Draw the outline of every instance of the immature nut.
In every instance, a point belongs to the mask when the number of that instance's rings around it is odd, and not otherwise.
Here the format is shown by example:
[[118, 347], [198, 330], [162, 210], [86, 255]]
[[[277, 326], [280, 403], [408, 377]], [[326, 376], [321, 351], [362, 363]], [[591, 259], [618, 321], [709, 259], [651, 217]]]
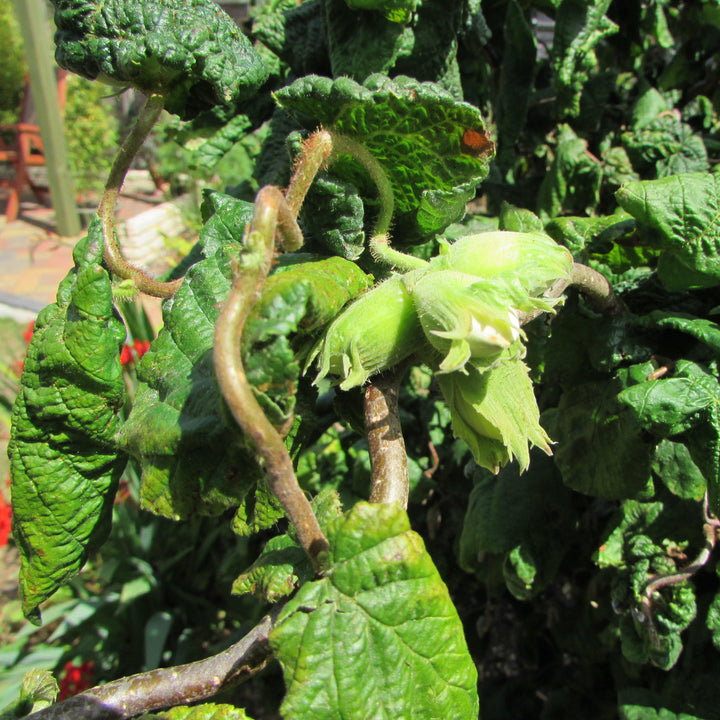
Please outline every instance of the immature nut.
[[330, 373], [341, 378], [340, 388], [344, 390], [361, 385], [372, 375], [392, 367], [411, 354], [422, 345], [424, 338], [411, 296], [399, 276], [394, 276], [380, 284], [353, 302], [330, 324], [318, 349], [320, 371], [315, 382]]

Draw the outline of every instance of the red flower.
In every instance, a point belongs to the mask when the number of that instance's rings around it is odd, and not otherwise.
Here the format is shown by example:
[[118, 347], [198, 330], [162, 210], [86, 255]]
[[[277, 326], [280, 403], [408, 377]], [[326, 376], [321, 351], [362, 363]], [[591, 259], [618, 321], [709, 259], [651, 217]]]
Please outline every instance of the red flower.
[[29, 322], [25, 331], [23, 335], [26, 345], [29, 344], [34, 332], [35, 320]]
[[133, 356], [131, 347], [128, 345], [124, 345], [121, 351], [120, 356], [120, 361], [122, 366], [124, 367], [132, 363], [134, 359]]
[[6, 546], [8, 544], [8, 540], [11, 529], [11, 522], [12, 512], [11, 505], [5, 502], [5, 501], [1, 493], [0, 496], [0, 547]]
[[62, 701], [84, 691], [92, 686], [93, 674], [93, 661], [86, 661], [77, 666], [71, 662], [67, 662], [64, 669], [64, 677], [60, 679], [58, 701]]
[[124, 345], [122, 349], [120, 357], [121, 365], [124, 367], [135, 362], [140, 360], [150, 347], [150, 342], [136, 339], [132, 345]]
[[150, 342], [136, 339], [134, 342], [134, 348], [137, 355], [138, 359], [141, 359], [148, 350], [150, 346]]

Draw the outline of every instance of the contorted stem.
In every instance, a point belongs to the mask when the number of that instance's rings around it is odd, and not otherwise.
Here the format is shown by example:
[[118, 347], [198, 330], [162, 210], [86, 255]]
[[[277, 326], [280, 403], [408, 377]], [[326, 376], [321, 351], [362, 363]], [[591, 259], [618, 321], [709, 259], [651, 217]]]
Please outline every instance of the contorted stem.
[[273, 260], [275, 230], [282, 203], [282, 196], [276, 188], [263, 188], [257, 196], [254, 217], [245, 238], [246, 253], [228, 298], [220, 313], [215, 330], [214, 364], [220, 389], [235, 419], [254, 448], [256, 455], [264, 467], [269, 488], [277, 498], [294, 526], [300, 543], [310, 557], [316, 570], [322, 570], [323, 556], [329, 547], [310, 505], [298, 483], [290, 456], [280, 435], [268, 420], [256, 399], [245, 375], [241, 354], [240, 343], [245, 322], [252, 308], [257, 301]]
[[98, 214], [102, 223], [104, 239], [104, 260], [109, 269], [116, 275], [124, 279], [133, 279], [139, 291], [157, 297], [168, 297], [174, 293], [181, 283], [180, 279], [170, 282], [161, 282], [149, 276], [141, 270], [129, 264], [122, 255], [116, 239], [114, 214], [116, 199], [133, 159], [160, 115], [164, 105], [164, 95], [154, 94], [149, 96], [145, 104], [140, 111], [134, 127], [118, 151], [109, 175], [105, 190], [98, 207]]
[[[568, 278], [557, 281], [543, 296], [548, 299], [559, 298], [569, 286], [575, 286], [583, 293], [594, 310], [601, 313], [611, 315], [621, 312], [623, 308], [623, 303], [616, 295], [610, 284], [602, 274], [595, 270], [579, 263], [574, 263]], [[542, 314], [545, 310], [536, 310], [532, 312], [519, 314], [520, 323], [524, 325]]]
[[330, 132], [320, 129], [310, 135], [303, 144], [302, 151], [298, 157], [285, 199], [294, 218], [297, 217], [309, 189], [319, 170], [323, 168], [331, 153], [333, 146], [333, 140]]
[[407, 457], [399, 415], [398, 393], [400, 376], [396, 373], [376, 376], [370, 384], [366, 387], [364, 397], [366, 431], [372, 471], [370, 502], [387, 504], [395, 502], [407, 510], [409, 490], [409, 478]]
[[717, 540], [717, 530], [720, 525], [717, 519], [711, 516], [708, 509], [708, 497], [706, 492], [703, 508], [704, 514], [703, 534], [705, 539], [705, 543], [701, 551], [693, 562], [676, 572], [656, 575], [649, 580], [644, 589], [640, 610], [644, 619], [647, 623], [651, 640], [655, 647], [659, 647], [660, 641], [655, 625], [652, 610], [653, 595], [662, 588], [672, 585], [676, 585], [690, 578], [706, 565], [711, 556]]
[[223, 652], [196, 662], [168, 668], [162, 668], [120, 679], [94, 688], [27, 716], [33, 720], [121, 720], [146, 712], [204, 700], [241, 683], [263, 668], [271, 656], [269, 636], [282, 606], [278, 605], [254, 628], [242, 639]]
[[426, 267], [427, 263], [423, 260], [396, 250], [389, 246], [389, 230], [394, 210], [394, 196], [391, 184], [382, 166], [366, 147], [351, 138], [338, 133], [332, 132], [332, 153], [330, 157], [330, 164], [340, 154], [350, 155], [364, 167], [377, 187], [378, 191], [380, 210], [372, 236], [369, 242], [369, 248], [371, 253], [376, 260], [402, 271], [407, 271], [421, 267]]

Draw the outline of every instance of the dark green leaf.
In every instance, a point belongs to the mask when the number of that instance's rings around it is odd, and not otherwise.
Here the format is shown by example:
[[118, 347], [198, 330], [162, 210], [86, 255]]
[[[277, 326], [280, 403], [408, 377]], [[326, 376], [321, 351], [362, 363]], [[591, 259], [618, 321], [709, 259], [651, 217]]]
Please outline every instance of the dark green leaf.
[[55, 9], [56, 41], [56, 59], [59, 65], [91, 79], [99, 78], [117, 84], [133, 86], [146, 94], [160, 93], [166, 97], [165, 108], [187, 120], [214, 105], [236, 105], [252, 96], [267, 78], [267, 71], [262, 61], [238, 27], [213, 0], [195, 0], [190, 4], [181, 0], [54, 0]]
[[525, 124], [534, 79], [537, 48], [534, 34], [517, 0], [511, 0], [508, 4], [504, 27], [504, 35], [505, 51], [501, 68], [499, 81], [498, 114], [498, 162], [503, 166], [510, 165], [515, 154], [515, 144]]
[[87, 559], [106, 539], [110, 529], [113, 498], [127, 457], [117, 449], [115, 437], [119, 422], [116, 414], [124, 404], [125, 390], [119, 354], [125, 338], [125, 329], [112, 303], [111, 280], [102, 266], [102, 230], [96, 218], [85, 238], [77, 244], [73, 254], [75, 265], [58, 289], [57, 301], [39, 314], [25, 361], [21, 388], [13, 413], [12, 437], [10, 447], [14, 537], [21, 551], [20, 591], [26, 616], [39, 621], [38, 605], [81, 569]]
[[[486, 137], [482, 119], [476, 108], [455, 100], [436, 85], [403, 78], [390, 79], [374, 75], [362, 86], [346, 78], [335, 80], [310, 75], [275, 93], [279, 104], [298, 116], [310, 129], [322, 124], [362, 142], [381, 164], [388, 176], [394, 193], [397, 218], [394, 238], [400, 243], [413, 242], [441, 231], [464, 214], [466, 202], [474, 195], [475, 189], [487, 173], [494, 146]], [[332, 168], [334, 174], [361, 189], [363, 195], [374, 196], [375, 190], [362, 169], [350, 158], [342, 155]]]
[[635, 228], [636, 224], [634, 219], [626, 213], [619, 212], [610, 216], [588, 217], [560, 217], [552, 219], [545, 227], [545, 232], [559, 243], [569, 248], [575, 258], [586, 258], [592, 252], [602, 252], [602, 247], [611, 243], [615, 240], [631, 233]]
[[650, 479], [650, 465], [653, 447], [645, 438], [633, 411], [620, 403], [612, 386], [605, 383], [589, 383], [577, 386], [562, 396], [554, 421], [548, 430], [557, 444], [554, 452], [557, 466], [567, 486], [575, 490], [598, 497], [616, 499], [632, 497], [644, 489]]
[[421, 0], [346, 0], [349, 7], [354, 10], [374, 10], [380, 12], [389, 20], [399, 23], [404, 23], [408, 21], [419, 4]]
[[398, 506], [361, 503], [328, 526], [330, 547], [330, 568], [323, 579], [304, 584], [282, 611], [270, 640], [283, 669], [288, 690], [282, 709], [284, 717], [313, 720], [356, 718], [447, 717], [451, 707], [453, 719], [477, 719], [476, 670], [465, 644], [462, 627], [447, 591], [419, 536], [410, 530], [406, 514]]
[[[720, 281], [720, 231], [717, 220], [720, 212], [718, 193], [719, 178], [715, 174], [691, 173], [654, 180], [629, 183], [615, 194], [620, 205], [640, 222], [658, 231], [659, 246], [669, 258], [695, 273], [701, 275], [694, 284], [691, 279], [684, 287], [717, 285]], [[684, 289], [677, 282], [669, 289]]]
[[699, 501], [703, 499], [707, 486], [707, 482], [697, 466], [693, 461], [686, 445], [666, 439], [660, 442], [656, 448], [652, 467], [653, 471], [662, 481], [671, 492], [679, 497]]
[[621, 689], [618, 696], [620, 720], [704, 720], [696, 715], [683, 712], [676, 712], [666, 707], [667, 699], [644, 688], [629, 687]]
[[313, 73], [328, 74], [329, 67], [327, 41], [325, 27], [325, 12], [321, 0], [310, 0], [300, 4], [266, 12], [262, 11], [254, 18], [252, 34], [290, 66], [291, 70], [299, 76]]
[[556, 74], [555, 80], [558, 93], [558, 104], [569, 116], [576, 116], [580, 109], [580, 98], [588, 77], [597, 67], [597, 59], [595, 55], [595, 46], [605, 37], [617, 31], [617, 26], [605, 16], [612, 0], [564, 0], [557, 9], [552, 58]]
[[561, 125], [559, 129], [557, 145], [552, 163], [541, 185], [538, 195], [538, 213], [543, 220], [547, 221], [562, 213], [582, 214], [597, 206], [602, 176], [602, 165], [598, 160], [588, 153], [586, 141], [578, 137], [568, 125]]

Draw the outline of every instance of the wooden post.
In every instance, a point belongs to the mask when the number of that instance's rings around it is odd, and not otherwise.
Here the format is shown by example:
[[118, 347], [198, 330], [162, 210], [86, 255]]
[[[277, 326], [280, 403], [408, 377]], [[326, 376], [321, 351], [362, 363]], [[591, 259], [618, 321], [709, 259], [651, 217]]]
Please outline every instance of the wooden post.
[[73, 180], [67, 161], [67, 151], [57, 93], [57, 84], [53, 52], [54, 45], [51, 37], [46, 10], [46, 3], [42, 0], [13, 0], [22, 33], [26, 59], [28, 63], [31, 88], [37, 121], [43, 142], [49, 184], [53, 207], [55, 211], [57, 229], [60, 235], [72, 236], [80, 234], [81, 226], [75, 196]]

